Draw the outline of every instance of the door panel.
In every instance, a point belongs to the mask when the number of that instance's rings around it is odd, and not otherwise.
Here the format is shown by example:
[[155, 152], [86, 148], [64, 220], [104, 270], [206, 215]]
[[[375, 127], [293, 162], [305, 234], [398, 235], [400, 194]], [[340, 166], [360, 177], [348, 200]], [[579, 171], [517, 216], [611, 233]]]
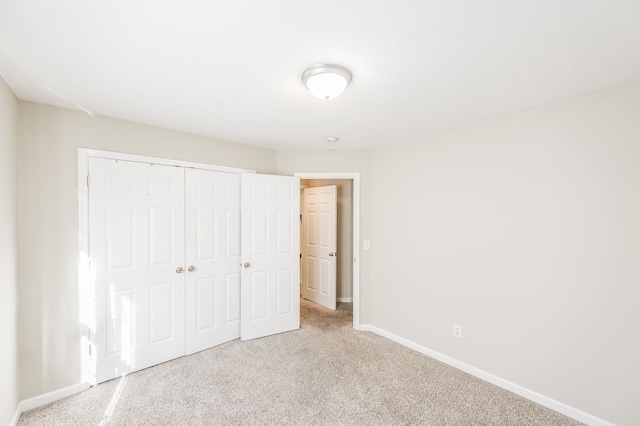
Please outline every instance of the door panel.
[[206, 278], [196, 279], [196, 323], [196, 330], [201, 332], [202, 331], [211, 329], [216, 327], [216, 285], [217, 285], [215, 277], [204, 277]]
[[299, 178], [295, 177], [243, 174], [241, 178], [241, 239], [242, 263], [246, 265], [241, 272], [241, 340], [247, 340], [300, 328], [299, 307], [299, 185]]
[[[191, 354], [240, 337], [240, 319], [239, 315], [240, 293], [239, 281], [240, 267], [240, 178], [238, 174], [192, 169], [185, 169], [186, 189], [186, 245], [187, 249], [186, 262], [186, 302], [188, 308], [186, 312], [186, 355]], [[188, 270], [193, 265], [193, 271]]]
[[337, 238], [337, 189], [335, 185], [321, 187], [306, 188], [303, 193], [302, 240], [302, 296], [306, 299], [322, 305], [331, 309], [336, 309]]
[[112, 206], [106, 205], [104, 221], [106, 230], [105, 241], [106, 256], [104, 268], [109, 272], [125, 269], [131, 269], [135, 267], [135, 257], [133, 252], [133, 248], [135, 239], [134, 229], [134, 224], [135, 206]]
[[184, 354], [184, 275], [176, 274], [176, 267], [184, 264], [184, 179], [182, 169], [171, 167], [90, 157], [89, 168], [91, 179], [89, 191], [90, 256], [95, 277], [96, 326], [94, 343], [97, 354], [96, 379], [98, 383], [112, 378], [175, 358]]
[[230, 273], [226, 274], [226, 318], [227, 323], [239, 323], [241, 318], [240, 315], [240, 272], [235, 273]]
[[175, 288], [173, 281], [149, 286], [149, 341], [151, 346], [173, 338], [174, 332], [172, 325], [175, 320], [175, 315], [173, 307], [175, 303], [175, 298], [174, 294]]

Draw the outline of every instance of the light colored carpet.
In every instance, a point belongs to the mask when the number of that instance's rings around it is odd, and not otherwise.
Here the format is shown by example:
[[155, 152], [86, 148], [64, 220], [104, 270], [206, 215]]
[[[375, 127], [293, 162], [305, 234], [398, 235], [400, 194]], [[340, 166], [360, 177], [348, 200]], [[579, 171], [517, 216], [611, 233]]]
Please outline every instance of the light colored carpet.
[[578, 422], [372, 333], [353, 331], [351, 304], [342, 304], [337, 311], [332, 311], [303, 300], [301, 307], [301, 330], [246, 342], [234, 341], [190, 356], [181, 358], [101, 384], [85, 392], [25, 413], [21, 417], [19, 425], [184, 425], [199, 424], [238, 425], [264, 424], [321, 425], [578, 425]]

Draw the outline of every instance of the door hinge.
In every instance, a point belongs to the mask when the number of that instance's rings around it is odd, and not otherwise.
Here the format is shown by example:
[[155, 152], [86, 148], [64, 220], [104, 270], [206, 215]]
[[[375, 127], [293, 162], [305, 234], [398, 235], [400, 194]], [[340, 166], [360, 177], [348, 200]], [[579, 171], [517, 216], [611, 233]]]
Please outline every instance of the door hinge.
[[86, 184], [87, 182], [87, 187], [90, 187], [90, 177], [91, 176], [87, 175]]

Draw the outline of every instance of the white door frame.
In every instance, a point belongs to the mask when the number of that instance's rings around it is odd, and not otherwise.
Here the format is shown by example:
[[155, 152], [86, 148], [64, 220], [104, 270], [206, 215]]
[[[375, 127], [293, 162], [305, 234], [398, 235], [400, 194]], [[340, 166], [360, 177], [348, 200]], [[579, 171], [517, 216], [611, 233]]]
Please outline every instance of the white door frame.
[[219, 171], [234, 173], [255, 173], [254, 170], [244, 169], [171, 159], [84, 148], [78, 148], [77, 154], [78, 164], [77, 189], [78, 193], [78, 273], [79, 321], [81, 372], [81, 384], [83, 388], [87, 385], [91, 386], [96, 384], [96, 360], [95, 351], [91, 349], [92, 334], [95, 329], [95, 303], [90, 303], [93, 299], [94, 277], [91, 268], [89, 254], [89, 203], [89, 190], [88, 186], [89, 164], [89, 158], [93, 157], [180, 167]]
[[333, 179], [352, 180], [353, 184], [353, 192], [352, 197], [353, 209], [352, 213], [353, 225], [353, 240], [352, 244], [353, 256], [352, 281], [353, 281], [353, 328], [360, 331], [360, 247], [359, 243], [360, 235], [360, 172], [301, 172], [292, 174], [303, 179], [315, 179], [326, 180]]

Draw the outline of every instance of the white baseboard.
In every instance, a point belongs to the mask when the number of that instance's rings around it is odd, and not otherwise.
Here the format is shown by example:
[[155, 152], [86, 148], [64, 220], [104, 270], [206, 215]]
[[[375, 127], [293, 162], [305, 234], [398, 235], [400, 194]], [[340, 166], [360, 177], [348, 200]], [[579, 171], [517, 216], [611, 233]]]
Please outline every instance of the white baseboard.
[[16, 408], [14, 415], [9, 424], [9, 426], [15, 426], [17, 425], [21, 415], [20, 407], [19, 404]]
[[22, 413], [45, 405], [81, 392], [91, 387], [85, 383], [73, 385], [21, 401], [16, 411], [14, 418], [15, 422], [12, 424], [15, 426], [17, 423]]
[[353, 301], [353, 297], [337, 297], [336, 300], [337, 302], [344, 303], [352, 303]]
[[613, 426], [613, 424], [563, 403], [486, 372], [436, 351], [427, 348], [409, 340], [374, 326], [365, 324], [360, 324], [360, 331], [370, 331], [381, 336], [428, 356], [465, 372], [480, 379], [493, 384], [523, 397], [534, 402], [574, 419], [591, 426]]

